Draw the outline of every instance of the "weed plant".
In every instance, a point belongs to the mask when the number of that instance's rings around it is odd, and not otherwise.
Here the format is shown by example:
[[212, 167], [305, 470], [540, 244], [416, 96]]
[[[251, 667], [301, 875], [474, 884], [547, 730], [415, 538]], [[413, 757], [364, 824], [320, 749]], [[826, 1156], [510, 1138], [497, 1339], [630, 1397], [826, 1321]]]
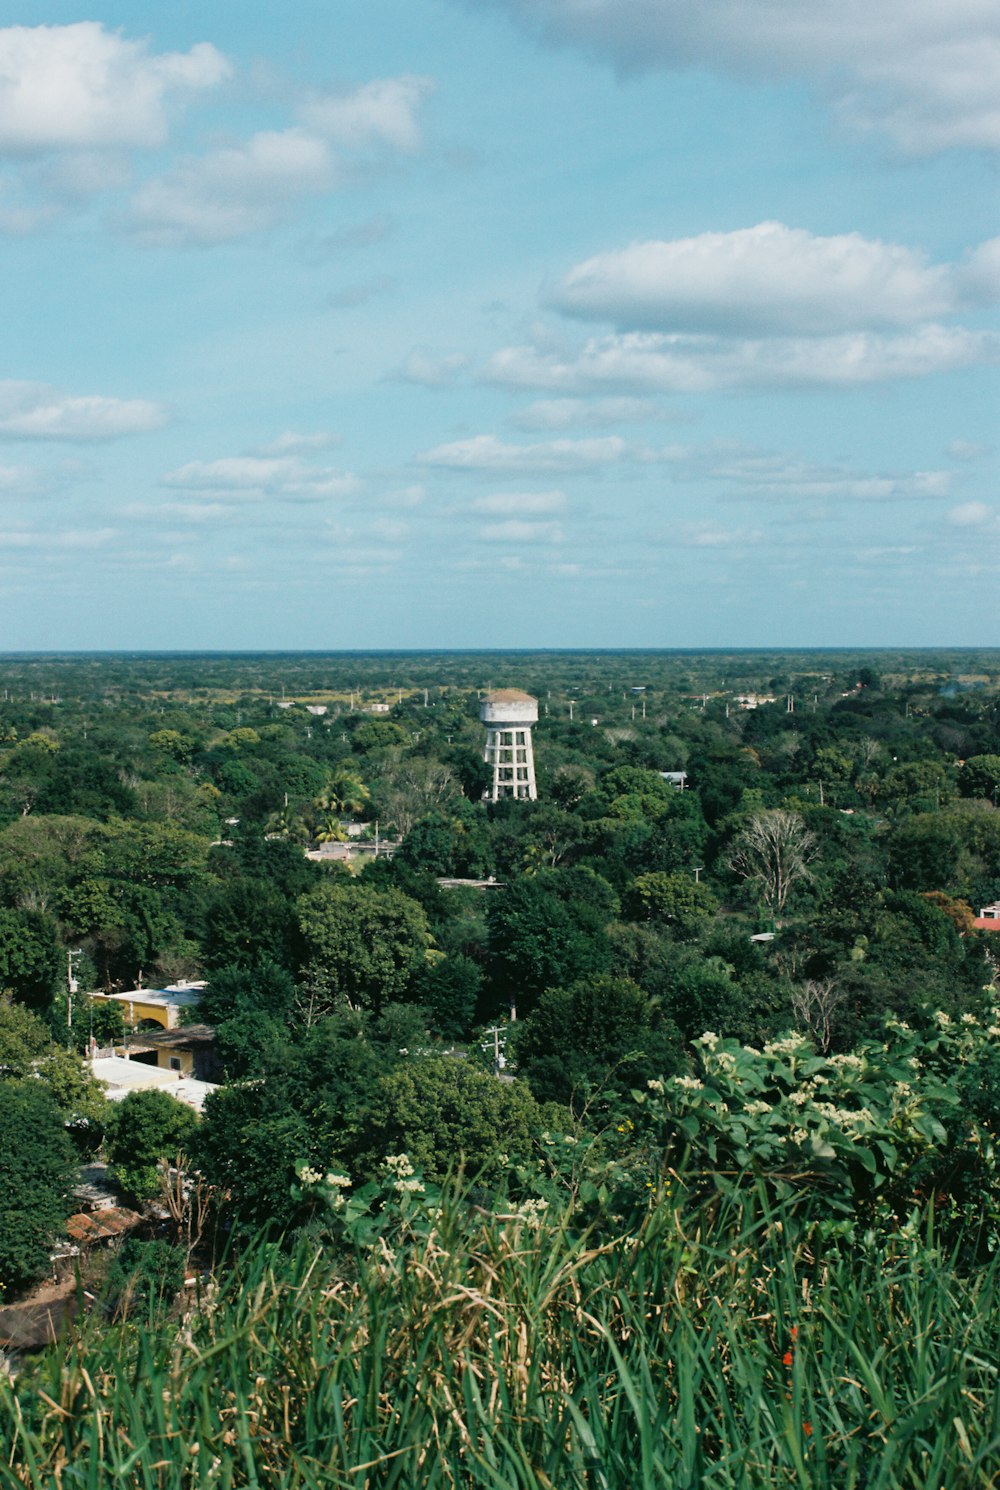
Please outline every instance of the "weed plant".
[[0, 1389], [1, 1490], [349, 1490], [771, 1490], [985, 1490], [1000, 1483], [1000, 1394], [997, 1383], [998, 1263], [964, 1270], [937, 1245], [931, 1208], [887, 1238], [870, 1233], [820, 1242], [816, 1227], [765, 1199], [763, 1188], [706, 1199], [687, 1210], [665, 1183], [654, 1192], [638, 1225], [618, 1237], [579, 1230], [572, 1202], [480, 1213], [457, 1182], [430, 1207], [416, 1200], [373, 1238], [325, 1249], [304, 1238], [289, 1253], [263, 1241], [250, 1248], [180, 1317], [108, 1326], [93, 1318]]

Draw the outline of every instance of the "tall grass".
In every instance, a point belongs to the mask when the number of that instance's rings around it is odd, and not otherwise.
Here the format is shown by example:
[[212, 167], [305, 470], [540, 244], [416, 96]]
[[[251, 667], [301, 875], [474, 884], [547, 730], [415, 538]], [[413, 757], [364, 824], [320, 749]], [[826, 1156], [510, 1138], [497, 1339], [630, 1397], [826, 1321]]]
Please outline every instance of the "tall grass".
[[302, 1243], [289, 1257], [264, 1245], [247, 1252], [223, 1285], [178, 1325], [105, 1327], [93, 1320], [0, 1392], [1, 1490], [185, 1490], [487, 1487], [491, 1490], [723, 1490], [781, 1486], [841, 1490], [953, 1490], [1000, 1485], [1000, 1394], [997, 1381], [998, 1267], [964, 1277], [923, 1237], [902, 1232], [887, 1250], [864, 1244], [824, 1256], [782, 1216], [748, 1203], [715, 1202], [684, 1220], [664, 1195], [634, 1233], [599, 1244], [571, 1232], [568, 1215], [546, 1215], [536, 1227], [521, 1218], [474, 1215], [453, 1196], [429, 1235], [416, 1231], [339, 1262]]

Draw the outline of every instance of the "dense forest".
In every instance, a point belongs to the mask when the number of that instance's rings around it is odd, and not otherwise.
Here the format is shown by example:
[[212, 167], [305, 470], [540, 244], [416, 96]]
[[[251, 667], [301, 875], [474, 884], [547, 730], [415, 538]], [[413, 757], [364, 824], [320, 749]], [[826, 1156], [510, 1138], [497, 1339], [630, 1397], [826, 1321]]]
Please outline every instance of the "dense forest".
[[[0, 1486], [664, 1486], [991, 1486], [1000, 1460], [1000, 1409], [995, 1362], [1000, 1225], [1000, 936], [979, 913], [1000, 900], [1000, 652], [385, 654], [5, 657], [0, 673], [0, 1299], [22, 1299], [46, 1273], [79, 1164], [103, 1159], [148, 1225], [83, 1279], [97, 1301], [69, 1326], [72, 1344], [23, 1359], [0, 1393]], [[157, 1091], [108, 1103], [86, 1056], [122, 1040], [120, 1009], [85, 995], [204, 981], [194, 1018], [212, 1030], [220, 1077], [199, 1116]], [[516, 686], [537, 697], [537, 801], [484, 802], [482, 694]]]

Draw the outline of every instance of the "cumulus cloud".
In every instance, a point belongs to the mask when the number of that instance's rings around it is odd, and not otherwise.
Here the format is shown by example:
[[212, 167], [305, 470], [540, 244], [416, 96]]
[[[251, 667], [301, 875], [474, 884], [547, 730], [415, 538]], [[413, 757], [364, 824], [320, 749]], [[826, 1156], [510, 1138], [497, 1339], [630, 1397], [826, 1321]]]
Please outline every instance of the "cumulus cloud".
[[294, 502], [312, 501], [349, 496], [359, 490], [359, 482], [353, 475], [325, 467], [311, 467], [295, 457], [238, 456], [206, 461], [192, 461], [162, 477], [164, 486], [218, 495], [225, 494], [232, 500], [260, 500], [268, 496]]
[[90, 550], [104, 547], [119, 536], [119, 530], [112, 528], [56, 531], [36, 530], [18, 530], [0, 531], [0, 549], [71, 550]]
[[491, 0], [523, 24], [551, 40], [576, 46], [622, 70], [707, 70], [751, 80], [806, 78], [832, 101], [841, 119], [853, 129], [882, 132], [901, 151], [920, 155], [956, 147], [1000, 149], [1000, 107], [996, 85], [1000, 62], [1000, 10], [996, 0], [823, 0], [791, 5], [785, 0], [697, 0], [634, 0], [626, 6], [619, 0]]
[[887, 380], [917, 378], [1000, 359], [1000, 335], [931, 323], [899, 334], [864, 331], [817, 337], [734, 338], [635, 332], [592, 339], [573, 353], [547, 352], [528, 345], [501, 349], [488, 360], [480, 375], [485, 382], [512, 388], [575, 394], [621, 391], [633, 393], [694, 393], [755, 388], [844, 387]]
[[472, 512], [495, 515], [537, 515], [564, 511], [567, 504], [566, 494], [561, 489], [536, 492], [507, 492], [493, 493], [475, 498], [470, 505]]
[[558, 543], [563, 541], [563, 533], [558, 524], [550, 522], [536, 522], [514, 519], [484, 525], [480, 531], [481, 540], [492, 542], [533, 543]]
[[16, 26], [0, 29], [0, 151], [17, 154], [92, 147], [153, 147], [166, 138], [168, 105], [174, 96], [209, 89], [230, 76], [229, 61], [209, 43], [200, 43], [184, 53], [152, 53], [146, 41], [131, 41], [91, 20], [60, 26]]
[[328, 432], [318, 432], [306, 433], [294, 431], [285, 431], [275, 439], [255, 449], [252, 454], [263, 457], [302, 454], [328, 448], [339, 443], [339, 436]]
[[538, 471], [583, 471], [600, 468], [619, 462], [629, 452], [626, 442], [617, 436], [578, 440], [559, 440], [528, 445], [515, 445], [503, 442], [492, 435], [480, 435], [439, 446], [417, 457], [421, 464], [460, 471], [509, 472]]
[[289, 203], [303, 196], [331, 190], [335, 177], [334, 159], [327, 142], [297, 127], [279, 131], [261, 131], [241, 143], [182, 160], [172, 170], [143, 184], [133, 197], [125, 224], [144, 241], [158, 244], [207, 246], [231, 240], [270, 227], [280, 220]]
[[396, 283], [392, 276], [378, 275], [366, 280], [345, 286], [338, 291], [332, 292], [326, 297], [326, 304], [335, 309], [356, 308], [390, 291]]
[[662, 535], [662, 540], [673, 546], [718, 549], [743, 548], [757, 545], [764, 541], [765, 535], [760, 529], [728, 528], [711, 521], [684, 521], [671, 525], [670, 529]]
[[908, 247], [868, 240], [856, 233], [822, 237], [773, 221], [749, 228], [668, 241], [645, 241], [595, 256], [571, 269], [551, 296], [554, 307], [576, 318], [612, 322], [621, 330], [796, 335], [832, 334], [864, 327], [896, 327], [939, 318], [955, 310], [956, 293], [948, 267], [929, 265], [924, 255]]
[[964, 462], [972, 462], [980, 459], [992, 453], [992, 447], [984, 443], [958, 439], [951, 442], [947, 448], [947, 453], [952, 459]]
[[414, 349], [394, 375], [395, 380], [412, 383], [429, 388], [442, 388], [452, 386], [469, 364], [469, 358], [463, 353], [438, 354], [422, 349]]
[[996, 526], [1000, 523], [997, 511], [984, 502], [974, 500], [959, 504], [948, 512], [948, 519], [956, 527], [979, 529]]
[[516, 412], [509, 421], [518, 428], [527, 431], [554, 430], [576, 428], [617, 427], [624, 423], [677, 422], [681, 416], [666, 405], [649, 398], [623, 396], [592, 399], [575, 398], [541, 399]]
[[891, 474], [866, 474], [844, 467], [827, 467], [767, 452], [736, 453], [732, 455], [706, 450], [690, 456], [686, 471], [683, 466], [676, 472], [680, 479], [705, 475], [745, 489], [747, 495], [769, 499], [877, 502], [917, 498], [945, 498], [951, 493], [953, 474], [945, 469]]
[[420, 145], [416, 111], [429, 90], [427, 79], [381, 79], [340, 95], [312, 95], [299, 112], [298, 121], [285, 129], [261, 131], [243, 140], [180, 160], [171, 170], [144, 183], [134, 195], [124, 223], [144, 242], [177, 246], [211, 246], [273, 227], [287, 216], [291, 204], [306, 196], [326, 193], [345, 180], [351, 166], [351, 152], [380, 148], [411, 153]]
[[427, 77], [404, 75], [399, 77], [374, 80], [350, 91], [311, 95], [301, 109], [302, 123], [339, 146], [354, 150], [381, 144], [396, 150], [411, 153], [418, 149], [421, 141], [418, 117], [418, 109], [433, 91], [433, 81]]
[[166, 410], [160, 405], [149, 400], [126, 400], [100, 395], [68, 395], [44, 384], [3, 379], [0, 383], [0, 437], [31, 440], [102, 441], [160, 428], [167, 420]]

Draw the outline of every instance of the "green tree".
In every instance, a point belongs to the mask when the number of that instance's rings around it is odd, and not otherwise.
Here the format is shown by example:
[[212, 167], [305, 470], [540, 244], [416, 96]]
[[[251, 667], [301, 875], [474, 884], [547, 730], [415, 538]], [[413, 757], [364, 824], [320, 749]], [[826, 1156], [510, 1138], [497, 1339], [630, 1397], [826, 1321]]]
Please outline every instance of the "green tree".
[[170, 1159], [189, 1148], [198, 1127], [198, 1121], [193, 1111], [165, 1092], [153, 1089], [130, 1092], [117, 1107], [111, 1129], [109, 1155], [124, 1188], [142, 1198], [152, 1196], [158, 1188], [157, 1164], [162, 1159]]
[[47, 1008], [63, 970], [63, 959], [55, 928], [49, 918], [40, 912], [0, 908], [0, 988], [12, 991], [17, 998], [37, 1009]]
[[639, 918], [653, 920], [667, 925], [684, 939], [696, 936], [701, 928], [718, 912], [719, 902], [706, 886], [699, 883], [689, 874], [653, 872], [636, 877], [631, 898], [634, 910]]
[[985, 798], [992, 802], [995, 807], [1000, 805], [1000, 754], [982, 754], [968, 757], [959, 773], [959, 784], [963, 796]]
[[486, 1183], [497, 1179], [511, 1159], [527, 1155], [541, 1113], [527, 1086], [519, 1082], [506, 1082], [447, 1056], [406, 1063], [380, 1081], [374, 1108], [369, 1159], [373, 1168], [386, 1155], [404, 1153], [428, 1179], [439, 1180], [461, 1163], [470, 1177], [478, 1176]]
[[361, 884], [321, 884], [299, 901], [299, 921], [308, 956], [304, 979], [313, 1019], [342, 1002], [354, 1009], [368, 1009], [377, 1013], [383, 1004], [400, 998], [432, 942], [426, 913], [413, 899], [395, 889], [377, 890]]
[[517, 1067], [540, 1102], [555, 1101], [570, 1106], [579, 1116], [592, 1107], [626, 1099], [633, 1088], [644, 1088], [648, 1079], [673, 1074], [682, 1063], [682, 1036], [673, 1021], [663, 1017], [661, 1009], [631, 980], [611, 975], [581, 980], [569, 988], [546, 990], [529, 1018], [515, 1027], [514, 1051]]
[[31, 1079], [0, 1081], [0, 1297], [7, 1297], [39, 1276], [48, 1265], [50, 1249], [67, 1213], [66, 1199], [75, 1167], [73, 1151], [55, 1100], [43, 1084]]

